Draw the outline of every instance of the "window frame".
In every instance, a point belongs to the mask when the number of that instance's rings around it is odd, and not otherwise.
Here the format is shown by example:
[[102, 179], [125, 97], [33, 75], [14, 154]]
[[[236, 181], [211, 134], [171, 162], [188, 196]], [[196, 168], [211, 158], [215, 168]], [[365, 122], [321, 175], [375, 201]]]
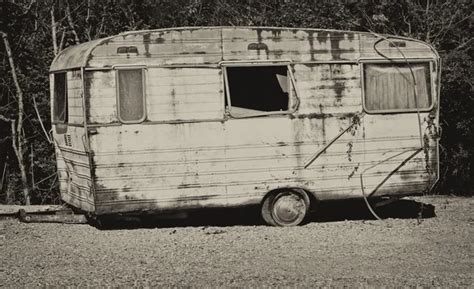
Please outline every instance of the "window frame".
[[[368, 114], [384, 114], [407, 113], [428, 112], [432, 110], [435, 104], [435, 95], [433, 67], [434, 67], [433, 59], [406, 59], [403, 58], [399, 59], [389, 59], [391, 60], [380, 59], [360, 60], [360, 70], [361, 84], [362, 106], [364, 111]], [[406, 64], [408, 60], [408, 64], [429, 64], [429, 76], [428, 78], [430, 82], [430, 93], [429, 98], [430, 102], [430, 106], [426, 108], [413, 108], [395, 109], [375, 110], [371, 110], [366, 107], [366, 100], [365, 77], [365, 65], [376, 64], [390, 64], [395, 63], [399, 64], [402, 63]]]
[[[223, 61], [219, 63], [222, 70], [225, 93], [227, 104], [227, 108], [224, 103], [226, 114], [236, 119], [266, 116], [273, 116], [277, 115], [284, 116], [295, 113], [299, 107], [299, 102], [294, 75], [292, 70], [291, 61], [287, 60], [282, 60], [280, 61], [258, 61], [254, 62], [250, 61]], [[232, 105], [228, 77], [227, 68], [232, 67], [260, 67], [262, 66], [286, 66], [288, 78], [288, 109], [284, 111], [261, 111], [253, 113], [249, 113], [248, 115], [238, 115], [232, 114]]]
[[[121, 123], [126, 124], [136, 124], [141, 123], [146, 120], [147, 114], [147, 110], [146, 99], [147, 101], [146, 92], [146, 75], [145, 70], [146, 72], [147, 67], [142, 65], [136, 65], [132, 66], [112, 66], [115, 71], [116, 90], [117, 114], [117, 118]], [[142, 78], [142, 95], [143, 103], [142, 108], [143, 110], [143, 114], [141, 118], [136, 120], [125, 120], [121, 118], [120, 107], [120, 88], [119, 73], [124, 70], [140, 70]]]
[[[53, 72], [53, 108], [52, 106], [53, 112], [52, 123], [55, 124], [68, 124], [69, 120], [69, 111], [68, 90], [68, 72], [66, 71], [60, 71], [58, 72]], [[64, 120], [59, 120], [58, 116], [57, 105], [57, 95], [56, 91], [57, 79], [56, 75], [64, 75], [64, 99], [65, 113]]]

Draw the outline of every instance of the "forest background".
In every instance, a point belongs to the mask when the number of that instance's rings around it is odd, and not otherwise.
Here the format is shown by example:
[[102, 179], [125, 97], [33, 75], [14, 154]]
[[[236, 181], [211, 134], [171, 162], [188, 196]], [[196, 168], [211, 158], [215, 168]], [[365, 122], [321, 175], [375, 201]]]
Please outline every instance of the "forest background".
[[0, 0], [0, 203], [19, 204], [56, 204], [60, 202], [53, 145], [50, 141], [50, 102], [48, 69], [55, 55], [68, 46], [120, 33], [125, 31], [186, 26], [261, 26], [298, 27], [366, 31], [411, 37], [430, 43], [439, 51], [442, 61], [441, 110], [440, 114], [442, 134], [440, 145], [441, 170], [439, 183], [432, 193], [472, 196], [474, 192], [474, 159], [473, 40], [474, 1], [466, 0], [395, 0], [365, 1], [347, 0], [343, 1], [279, 0], [177, 0], [173, 1], [145, 0], [96, 0]]

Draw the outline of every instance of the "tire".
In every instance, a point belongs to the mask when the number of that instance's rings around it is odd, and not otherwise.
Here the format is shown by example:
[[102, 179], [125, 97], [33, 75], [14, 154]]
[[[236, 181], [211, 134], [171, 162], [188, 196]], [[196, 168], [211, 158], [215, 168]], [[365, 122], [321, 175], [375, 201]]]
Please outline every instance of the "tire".
[[277, 226], [276, 224], [273, 220], [271, 212], [271, 205], [273, 202], [275, 195], [276, 194], [271, 193], [267, 195], [267, 196], [264, 200], [263, 205], [262, 203], [261, 214], [263, 219], [268, 225], [273, 226]]
[[308, 195], [302, 190], [291, 190], [287, 189], [270, 194], [264, 201], [262, 205], [262, 217], [268, 225], [285, 227], [290, 226], [296, 226], [302, 223], [305, 218], [307, 212], [308, 212], [310, 203]]

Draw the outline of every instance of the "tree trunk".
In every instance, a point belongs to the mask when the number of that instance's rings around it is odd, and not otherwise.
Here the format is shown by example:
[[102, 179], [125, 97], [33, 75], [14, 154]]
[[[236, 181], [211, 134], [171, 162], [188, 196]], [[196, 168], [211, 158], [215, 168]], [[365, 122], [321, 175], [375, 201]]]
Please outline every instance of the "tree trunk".
[[6, 194], [5, 198], [5, 202], [6, 204], [10, 204], [12, 200], [11, 195], [12, 190], [10, 190], [8, 183], [5, 186], [6, 181], [5, 179], [8, 173], [8, 156], [7, 156], [5, 161], [1, 177], [0, 186], [0, 191], [4, 189]]
[[77, 33], [75, 29], [74, 23], [70, 10], [69, 2], [67, 0], [66, 2], [66, 15], [68, 23], [74, 36], [76, 45], [77, 44], [80, 44], [80, 41]]
[[18, 164], [20, 169], [22, 185], [23, 185], [23, 194], [25, 201], [25, 205], [30, 205], [30, 190], [29, 188], [26, 170], [26, 162], [23, 155], [26, 141], [22, 133], [23, 129], [24, 106], [23, 101], [23, 93], [19, 84], [15, 68], [14, 61], [11, 49], [9, 43], [8, 39], [7, 34], [0, 30], [0, 33], [2, 36], [11, 69], [12, 77], [16, 88], [17, 96], [18, 108], [18, 112], [17, 124], [14, 119], [11, 121], [12, 141], [13, 148], [18, 161]]
[[54, 5], [55, 5], [53, 1], [53, 6], [52, 4], [50, 12], [51, 16], [51, 27], [52, 39], [54, 55], [57, 55], [59, 51], [58, 49], [57, 40], [57, 21], [56, 23], [55, 19], [54, 10], [55, 12]]

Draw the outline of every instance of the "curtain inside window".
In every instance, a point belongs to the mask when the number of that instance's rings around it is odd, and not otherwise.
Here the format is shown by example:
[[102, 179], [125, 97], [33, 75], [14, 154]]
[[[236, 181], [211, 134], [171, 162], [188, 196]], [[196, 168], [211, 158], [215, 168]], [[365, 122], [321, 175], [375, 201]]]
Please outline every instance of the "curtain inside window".
[[118, 70], [119, 92], [119, 116], [122, 121], [129, 122], [134, 121], [138, 121], [142, 119], [144, 115], [144, 101], [143, 88], [142, 69], [128, 69], [126, 70]]
[[[378, 111], [391, 110], [417, 109], [417, 105], [419, 109], [429, 108], [431, 104], [431, 90], [429, 72], [429, 63], [417, 64], [410, 64], [415, 76], [416, 85], [414, 84], [413, 79], [410, 69], [406, 63], [400, 64], [383, 64], [368, 64], [364, 65], [365, 97], [365, 105], [368, 110]], [[416, 104], [414, 92], [414, 85], [416, 89]]]

